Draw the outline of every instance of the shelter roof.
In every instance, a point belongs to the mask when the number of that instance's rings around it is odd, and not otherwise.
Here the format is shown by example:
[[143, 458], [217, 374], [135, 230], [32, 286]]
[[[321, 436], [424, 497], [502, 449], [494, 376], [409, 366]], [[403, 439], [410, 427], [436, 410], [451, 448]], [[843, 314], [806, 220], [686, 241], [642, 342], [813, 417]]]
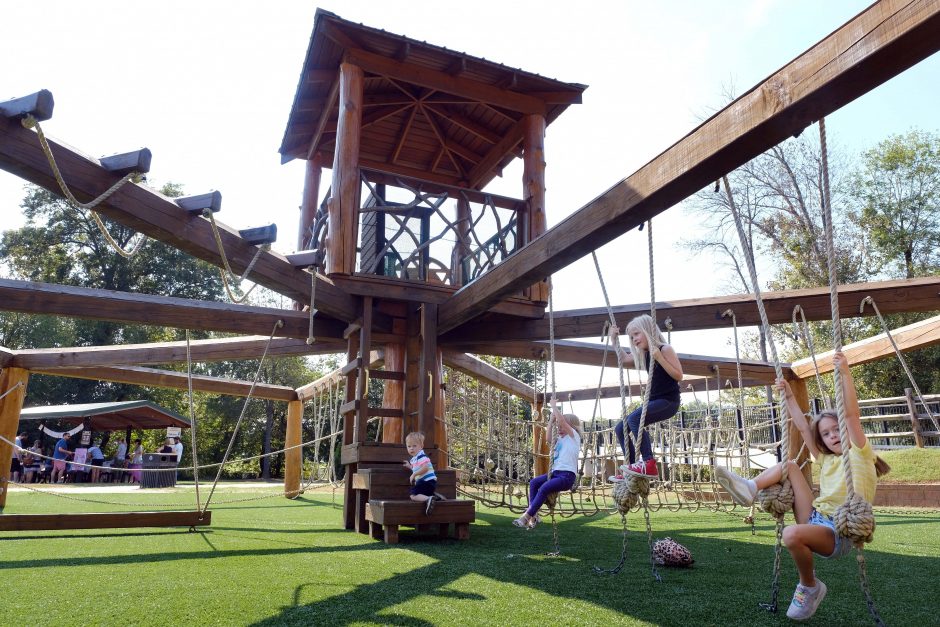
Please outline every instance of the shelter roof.
[[307, 159], [319, 151], [329, 163], [334, 151], [338, 114], [338, 68], [344, 60], [363, 68], [364, 74], [360, 167], [457, 186], [481, 189], [521, 152], [519, 146], [523, 138], [522, 118], [531, 113], [543, 114], [548, 125], [571, 104], [580, 103], [585, 85], [557, 80], [345, 20], [332, 13], [318, 9], [307, 54], [280, 149], [283, 163], [295, 158]]
[[190, 428], [190, 421], [177, 413], [145, 400], [132, 401], [58, 405], [23, 408], [20, 414], [21, 420], [58, 420], [75, 424], [84, 422], [89, 418], [93, 418], [95, 430], [119, 430], [127, 428], [144, 429], [156, 429], [168, 427]]

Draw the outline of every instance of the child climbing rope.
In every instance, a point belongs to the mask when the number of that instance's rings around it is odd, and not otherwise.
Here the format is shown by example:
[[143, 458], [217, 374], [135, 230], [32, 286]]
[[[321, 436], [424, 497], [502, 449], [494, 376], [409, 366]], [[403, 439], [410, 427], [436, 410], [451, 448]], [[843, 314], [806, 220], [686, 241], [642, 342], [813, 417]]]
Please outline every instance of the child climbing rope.
[[531, 530], [539, 521], [538, 511], [550, 494], [570, 490], [573, 486], [578, 472], [578, 459], [583, 436], [579, 418], [572, 414], [562, 414], [557, 407], [553, 406], [551, 419], [547, 426], [549, 434], [556, 425], [558, 429], [558, 437], [554, 448], [550, 473], [534, 477], [529, 483], [529, 506], [522, 516], [514, 520], [513, 525]]
[[[807, 620], [813, 615], [827, 592], [826, 585], [815, 577], [813, 552], [824, 558], [840, 557], [851, 550], [852, 542], [837, 533], [833, 517], [838, 507], [845, 501], [847, 490], [841, 462], [842, 451], [837, 414], [831, 410], [823, 411], [808, 423], [786, 381], [778, 378], [777, 387], [784, 393], [790, 418], [801, 433], [812, 457], [820, 463], [819, 497], [814, 499], [812, 488], [795, 461], [787, 461], [787, 473], [793, 492], [793, 506], [796, 523], [783, 529], [783, 541], [797, 565], [800, 579], [787, 612], [788, 617], [795, 620]], [[832, 363], [839, 371], [845, 403], [845, 420], [850, 442], [849, 453], [855, 491], [869, 503], [873, 502], [876, 488], [876, 478], [888, 472], [891, 468], [874, 453], [861, 425], [857, 396], [848, 362], [843, 353], [835, 352]], [[778, 464], [765, 470], [753, 480], [743, 478], [722, 467], [716, 467], [717, 480], [739, 505], [749, 506], [754, 502], [758, 491], [780, 482], [784, 464]]]
[[441, 495], [436, 493], [437, 477], [430, 459], [423, 450], [425, 435], [421, 432], [411, 432], [406, 437], [405, 441], [408, 454], [412, 456], [410, 460], [403, 462], [404, 466], [413, 472], [410, 477], [410, 483], [414, 485], [410, 489], [410, 500], [420, 502], [425, 502], [425, 515], [430, 515], [434, 507], [435, 501], [444, 499]]
[[[610, 341], [615, 346], [622, 364], [628, 367], [635, 366], [649, 372], [649, 394], [644, 427], [672, 418], [678, 412], [680, 401], [679, 381], [683, 378], [682, 366], [674, 349], [670, 346], [651, 316], [641, 315], [630, 321], [626, 327], [631, 351], [627, 353], [619, 344], [619, 327], [611, 326], [609, 330]], [[620, 468], [624, 472], [645, 477], [657, 477], [658, 473], [649, 435], [645, 431], [638, 437], [643, 409], [642, 405], [631, 413], [615, 427], [616, 436], [628, 462]], [[626, 440], [624, 432], [624, 421], [628, 425], [635, 438], [639, 437], [639, 459], [637, 459], [633, 441]], [[623, 473], [608, 478], [612, 482], [623, 481]]]

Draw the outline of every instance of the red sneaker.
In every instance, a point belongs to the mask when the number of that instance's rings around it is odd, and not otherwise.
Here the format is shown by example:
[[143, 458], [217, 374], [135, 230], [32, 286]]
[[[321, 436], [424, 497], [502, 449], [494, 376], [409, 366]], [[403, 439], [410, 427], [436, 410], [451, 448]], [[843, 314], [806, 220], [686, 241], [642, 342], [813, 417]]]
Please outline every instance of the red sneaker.
[[625, 473], [648, 478], [658, 478], [658, 470], [655, 458], [643, 461], [638, 461], [623, 468]]

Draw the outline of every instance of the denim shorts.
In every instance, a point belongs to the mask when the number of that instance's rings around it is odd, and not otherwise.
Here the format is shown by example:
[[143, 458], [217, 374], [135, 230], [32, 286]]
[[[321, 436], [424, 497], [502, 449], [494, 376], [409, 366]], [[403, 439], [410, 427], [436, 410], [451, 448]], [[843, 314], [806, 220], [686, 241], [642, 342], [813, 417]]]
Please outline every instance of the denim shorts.
[[840, 536], [836, 530], [834, 522], [831, 517], [820, 512], [814, 508], [807, 524], [823, 526], [831, 530], [833, 534], [835, 543], [833, 551], [830, 555], [819, 555], [827, 559], [838, 558], [850, 552], [853, 547], [852, 542], [847, 539]]

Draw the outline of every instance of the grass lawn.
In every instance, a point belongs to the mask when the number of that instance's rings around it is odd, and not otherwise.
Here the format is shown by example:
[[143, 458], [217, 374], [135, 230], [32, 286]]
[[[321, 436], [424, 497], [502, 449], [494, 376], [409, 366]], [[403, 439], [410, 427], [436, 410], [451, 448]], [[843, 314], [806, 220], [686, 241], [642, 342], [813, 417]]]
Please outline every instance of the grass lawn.
[[896, 483], [940, 483], [940, 449], [927, 449], [909, 448], [896, 450], [878, 452], [892, 467], [891, 472], [879, 479], [879, 482]]
[[[754, 536], [736, 515], [706, 512], [653, 512], [654, 537], [670, 536], [690, 548], [697, 563], [687, 571], [662, 569], [663, 583], [651, 579], [642, 514], [629, 515], [628, 562], [618, 576], [594, 576], [591, 565], [613, 566], [619, 557], [621, 537], [619, 516], [568, 519], [560, 523], [561, 558], [545, 557], [551, 545], [550, 524], [529, 532], [512, 527], [509, 512], [479, 507], [469, 541], [422, 541], [403, 532], [401, 544], [392, 547], [340, 527], [341, 499], [328, 491], [311, 492], [292, 502], [280, 498], [215, 506], [212, 526], [193, 534], [184, 529], [143, 529], [0, 533], [0, 567], [3, 583], [0, 625], [284, 625], [510, 625], [533, 624], [598, 625], [774, 625], [787, 623], [784, 613], [797, 578], [788, 553], [783, 556], [779, 614], [770, 615], [756, 606], [769, 598], [774, 540], [772, 521], [761, 518]], [[934, 591], [940, 564], [940, 518], [939, 514], [913, 511], [905, 515], [879, 513], [876, 539], [865, 551], [875, 602], [889, 625], [935, 625], [940, 608]], [[829, 585], [829, 594], [813, 623], [834, 625], [870, 625], [853, 558], [817, 564], [818, 575]], [[117, 508], [69, 501], [43, 494], [13, 492], [5, 513], [104, 511]], [[192, 494], [184, 488], [172, 493], [87, 495], [136, 505], [186, 502]], [[216, 499], [229, 500], [251, 494], [224, 487]]]

